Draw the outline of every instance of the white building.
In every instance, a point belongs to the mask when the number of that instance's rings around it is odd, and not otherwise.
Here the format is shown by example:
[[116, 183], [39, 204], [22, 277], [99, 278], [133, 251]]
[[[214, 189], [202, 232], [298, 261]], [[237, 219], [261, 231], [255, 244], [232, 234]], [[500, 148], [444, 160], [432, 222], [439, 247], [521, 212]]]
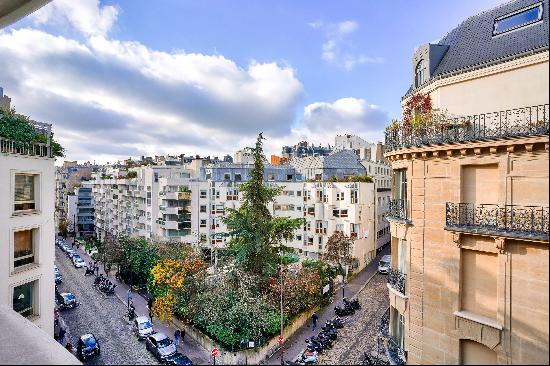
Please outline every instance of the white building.
[[[54, 258], [54, 206], [55, 194], [54, 159], [51, 155], [49, 143], [39, 144], [26, 143], [22, 146], [11, 141], [0, 138], [0, 211], [0, 256], [3, 260], [0, 270], [0, 303], [9, 307], [24, 316], [53, 337], [54, 307], [54, 278], [53, 274]], [[33, 122], [35, 130], [50, 137], [51, 125]]]
[[255, 161], [250, 150], [246, 149], [242, 149], [237, 151], [236, 152], [234, 158], [234, 163], [243, 164], [251, 164]]
[[[242, 201], [239, 185], [247, 179], [252, 166], [244, 164], [228, 164], [222, 163], [202, 169], [200, 178], [192, 174], [197, 170], [186, 167], [148, 167], [132, 168], [137, 174], [135, 178], [101, 179], [99, 174], [94, 178], [92, 191], [95, 210], [95, 223], [97, 236], [101, 239], [105, 238], [106, 233], [131, 235], [158, 240], [173, 240], [192, 243], [209, 252], [227, 246], [227, 239], [219, 235], [228, 232], [222, 220], [228, 208], [239, 208]], [[286, 243], [304, 257], [316, 259], [322, 254], [329, 237], [336, 231], [341, 231], [355, 239], [354, 255], [358, 260], [355, 266], [360, 269], [374, 258], [378, 246], [376, 237], [381, 223], [376, 221], [375, 183], [344, 182], [340, 183], [320, 182], [316, 183], [297, 180], [300, 176], [289, 166], [266, 166], [266, 183], [284, 187], [283, 192], [269, 208], [274, 215], [306, 219], [306, 225], [295, 233], [294, 239]]]

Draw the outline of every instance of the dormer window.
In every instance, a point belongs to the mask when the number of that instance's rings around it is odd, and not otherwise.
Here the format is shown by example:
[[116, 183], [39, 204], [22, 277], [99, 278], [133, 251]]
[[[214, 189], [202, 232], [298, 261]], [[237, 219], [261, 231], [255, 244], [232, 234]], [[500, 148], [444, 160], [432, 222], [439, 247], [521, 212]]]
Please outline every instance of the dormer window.
[[518, 29], [531, 24], [541, 21], [543, 16], [543, 3], [541, 2], [497, 18], [494, 20], [493, 36]]
[[418, 63], [415, 69], [415, 87], [417, 88], [421, 86], [426, 80], [427, 72], [426, 67], [427, 69], [427, 64], [425, 60], [423, 59], [418, 62]]

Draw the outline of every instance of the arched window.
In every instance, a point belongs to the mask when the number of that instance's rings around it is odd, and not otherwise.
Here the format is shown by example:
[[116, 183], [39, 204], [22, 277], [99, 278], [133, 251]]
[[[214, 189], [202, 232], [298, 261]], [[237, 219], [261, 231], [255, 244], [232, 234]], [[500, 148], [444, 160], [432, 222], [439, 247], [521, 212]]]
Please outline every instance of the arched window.
[[426, 80], [427, 73], [426, 68], [427, 68], [426, 61], [423, 59], [418, 62], [418, 63], [415, 69], [415, 87], [417, 88], [423, 84]]

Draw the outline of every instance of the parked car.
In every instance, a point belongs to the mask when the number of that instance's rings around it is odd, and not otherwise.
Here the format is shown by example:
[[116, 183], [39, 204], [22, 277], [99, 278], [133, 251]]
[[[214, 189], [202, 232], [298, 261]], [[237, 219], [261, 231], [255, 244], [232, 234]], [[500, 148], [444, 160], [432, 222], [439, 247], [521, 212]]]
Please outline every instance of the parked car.
[[186, 356], [178, 352], [164, 359], [163, 363], [170, 365], [193, 365], [192, 361]]
[[72, 259], [74, 255], [77, 255], [76, 251], [73, 249], [69, 249], [67, 252], [68, 257]]
[[58, 284], [62, 282], [62, 276], [59, 271], [55, 271], [57, 272], [54, 272], [55, 284]]
[[73, 261], [74, 266], [77, 268], [81, 268], [86, 266], [86, 262], [78, 255], [74, 255], [72, 259]]
[[166, 359], [170, 356], [173, 356], [176, 352], [176, 348], [174, 343], [163, 333], [155, 333], [155, 334], [148, 336], [146, 340], [146, 348], [158, 359], [162, 361]]
[[384, 255], [379, 262], [378, 267], [378, 272], [383, 274], [387, 274], [391, 263], [391, 255]]
[[152, 323], [151, 323], [149, 318], [145, 316], [138, 316], [134, 321], [133, 327], [135, 332], [139, 339], [143, 339], [152, 334], [155, 332]]
[[60, 249], [64, 252], [66, 252], [70, 247], [71, 246], [66, 246], [68, 245], [64, 243], [60, 245]]
[[57, 302], [60, 310], [64, 310], [73, 308], [77, 306], [78, 306], [75, 295], [69, 292], [67, 293], [61, 293], [57, 296], [56, 297]]
[[100, 346], [98, 340], [93, 334], [89, 333], [81, 336], [78, 341], [77, 346], [77, 357], [82, 361], [98, 355], [100, 354]]

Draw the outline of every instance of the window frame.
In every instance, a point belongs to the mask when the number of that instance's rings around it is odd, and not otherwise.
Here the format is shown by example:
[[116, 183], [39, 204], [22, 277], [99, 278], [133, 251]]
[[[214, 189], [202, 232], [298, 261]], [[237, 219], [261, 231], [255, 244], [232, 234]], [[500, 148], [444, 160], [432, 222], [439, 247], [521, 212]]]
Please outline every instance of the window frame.
[[[12, 228], [10, 232], [10, 255], [9, 259], [10, 263], [10, 275], [14, 275], [20, 272], [35, 268], [40, 265], [39, 251], [40, 239], [40, 225], [30, 225], [28, 226]], [[30, 263], [18, 266], [15, 266], [15, 233], [22, 231], [27, 231], [31, 229], [32, 235], [32, 244], [34, 260], [32, 263]], [[19, 261], [24, 258], [18, 258]]]
[[[543, 21], [544, 17], [544, 6], [542, 1], [537, 3], [529, 5], [515, 11], [505, 14], [494, 19], [493, 24], [492, 36], [495, 37], [532, 25]], [[526, 23], [521, 24], [505, 30], [497, 32], [497, 24], [498, 22], [506, 19], [511, 18], [517, 15], [528, 11], [535, 8], [539, 8], [539, 12], [536, 20], [533, 20]]]
[[[40, 171], [30, 170], [20, 170], [12, 169], [10, 172], [10, 207], [12, 217], [16, 216], [37, 214], [41, 214], [41, 181], [42, 175]], [[16, 210], [15, 207], [16, 202], [15, 197], [15, 175], [29, 175], [35, 177], [34, 182], [34, 202], [35, 206], [34, 209], [20, 210]]]
[[415, 88], [418, 88], [425, 84], [427, 80], [427, 63], [425, 59], [424, 58], [420, 60], [419, 60], [415, 67]]
[[12, 284], [10, 287], [10, 294], [11, 308], [15, 311], [13, 307], [13, 299], [16, 286], [17, 287], [25, 285], [30, 283], [33, 284], [32, 291], [32, 312], [29, 316], [25, 316], [20, 313], [16, 311], [19, 314], [27, 319], [31, 320], [35, 320], [39, 318], [41, 314], [40, 313], [40, 276], [36, 275], [22, 280]]

